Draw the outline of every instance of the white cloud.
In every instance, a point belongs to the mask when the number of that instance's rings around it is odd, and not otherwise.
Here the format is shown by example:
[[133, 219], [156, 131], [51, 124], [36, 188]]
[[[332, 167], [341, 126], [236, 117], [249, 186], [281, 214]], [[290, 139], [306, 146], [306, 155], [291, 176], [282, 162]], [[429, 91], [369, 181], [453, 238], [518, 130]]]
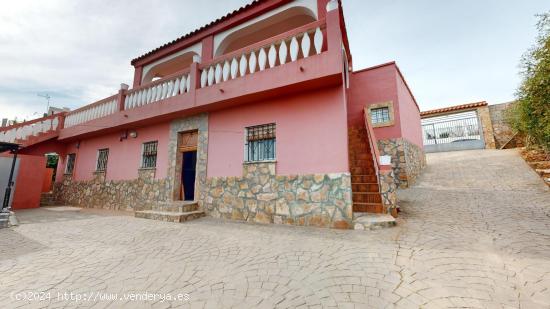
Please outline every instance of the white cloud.
[[[0, 117], [30, 117], [33, 113], [45, 111], [45, 99], [38, 97], [37, 93], [51, 93], [53, 105], [75, 108], [101, 99], [117, 92], [120, 83], [131, 83], [134, 74], [129, 60], [212, 21], [249, 2], [245, 0], [217, 1], [155, 1], [151, 0], [91, 1], [58, 0], [38, 1], [4, 1], [0, 13]], [[504, 3], [492, 0], [482, 1], [405, 1], [344, 0], [344, 11], [356, 70], [391, 60], [397, 61], [423, 109], [472, 100], [485, 99], [494, 103], [510, 99], [518, 82], [517, 63], [522, 53], [534, 39], [534, 14], [548, 8], [547, 1], [512, 2]]]

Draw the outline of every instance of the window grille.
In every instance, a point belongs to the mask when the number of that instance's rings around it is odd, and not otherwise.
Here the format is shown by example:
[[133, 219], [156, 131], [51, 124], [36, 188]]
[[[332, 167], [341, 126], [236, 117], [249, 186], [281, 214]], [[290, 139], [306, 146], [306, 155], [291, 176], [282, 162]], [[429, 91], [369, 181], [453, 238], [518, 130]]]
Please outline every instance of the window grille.
[[388, 107], [380, 107], [382, 108], [377, 108], [371, 109], [371, 119], [373, 124], [383, 123], [390, 122], [390, 118], [389, 109]]
[[97, 160], [96, 171], [105, 171], [107, 167], [107, 165], [109, 149], [99, 149], [98, 152], [98, 156]]
[[65, 170], [66, 175], [67, 174], [72, 174], [73, 172], [75, 163], [76, 155], [75, 153], [70, 153], [72, 154], [68, 154], [67, 158], [67, 162]]
[[158, 141], [155, 141], [151, 142], [147, 142], [143, 144], [142, 163], [142, 168], [152, 168], [156, 167]]
[[276, 131], [275, 123], [255, 126], [246, 128], [245, 159], [246, 162], [250, 162], [271, 160], [275, 160]]

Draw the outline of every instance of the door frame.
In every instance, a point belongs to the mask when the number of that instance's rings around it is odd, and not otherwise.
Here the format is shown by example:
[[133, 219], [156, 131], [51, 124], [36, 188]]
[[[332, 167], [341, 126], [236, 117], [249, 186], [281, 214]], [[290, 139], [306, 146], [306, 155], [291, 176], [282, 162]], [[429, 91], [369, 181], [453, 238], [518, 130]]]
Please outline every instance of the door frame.
[[[193, 151], [197, 152], [198, 157], [198, 136], [199, 132], [195, 128], [195, 130], [182, 131], [177, 133], [177, 142], [176, 155], [175, 170], [173, 191], [172, 196], [174, 201], [183, 201], [184, 197], [182, 193], [182, 185], [181, 181], [183, 169], [182, 170], [183, 162], [183, 153]], [[197, 185], [197, 169], [195, 166], [195, 199], [196, 201]], [[198, 165], [198, 159], [196, 163]]]

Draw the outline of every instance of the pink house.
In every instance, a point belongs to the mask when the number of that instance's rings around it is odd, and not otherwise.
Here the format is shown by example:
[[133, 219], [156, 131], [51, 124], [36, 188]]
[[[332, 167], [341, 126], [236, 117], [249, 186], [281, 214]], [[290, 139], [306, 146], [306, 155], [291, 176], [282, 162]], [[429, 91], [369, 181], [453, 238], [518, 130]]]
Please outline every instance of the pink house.
[[367, 212], [397, 214], [395, 187], [409, 185], [424, 166], [419, 108], [395, 62], [353, 72], [341, 3], [334, 0], [264, 0], [256, 1], [131, 61], [135, 71], [132, 89], [124, 83], [114, 95], [75, 110], [35, 121], [1, 129], [0, 140], [18, 142], [24, 146], [22, 153], [36, 155], [54, 152], [60, 155], [53, 195], [58, 202], [86, 207], [134, 210], [137, 216], [178, 222], [204, 215], [254, 222], [348, 228], [353, 226], [354, 216]]

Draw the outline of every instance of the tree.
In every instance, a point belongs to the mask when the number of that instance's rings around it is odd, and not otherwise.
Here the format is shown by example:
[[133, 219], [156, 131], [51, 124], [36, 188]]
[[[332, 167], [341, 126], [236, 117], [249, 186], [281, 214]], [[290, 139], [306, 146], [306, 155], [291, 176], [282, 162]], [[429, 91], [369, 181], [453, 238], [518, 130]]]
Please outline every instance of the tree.
[[524, 77], [516, 94], [518, 102], [510, 115], [510, 120], [514, 128], [520, 133], [526, 136], [529, 143], [535, 144], [543, 147], [546, 151], [550, 151], [550, 12], [538, 15], [539, 19], [537, 26], [538, 34], [535, 45], [524, 54], [521, 60], [521, 75]]

